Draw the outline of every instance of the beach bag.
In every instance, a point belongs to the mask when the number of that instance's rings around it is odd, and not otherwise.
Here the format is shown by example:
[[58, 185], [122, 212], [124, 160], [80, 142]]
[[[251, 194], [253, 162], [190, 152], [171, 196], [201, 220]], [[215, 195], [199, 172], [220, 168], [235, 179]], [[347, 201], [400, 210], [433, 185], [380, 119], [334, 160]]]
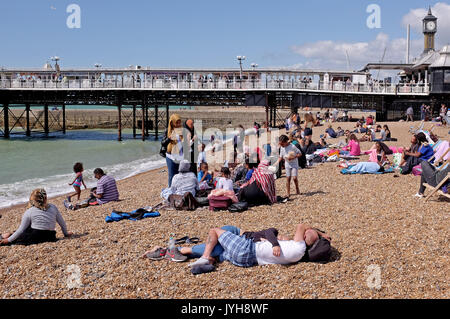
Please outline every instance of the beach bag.
[[209, 206], [209, 199], [206, 197], [196, 197], [196, 200], [200, 207]]
[[183, 195], [177, 195], [173, 194], [169, 196], [169, 202], [170, 206], [178, 210], [186, 210], [191, 211], [196, 209], [200, 206], [199, 205], [195, 198], [190, 192], [187, 192]]
[[420, 164], [418, 165], [414, 167], [413, 166], [412, 173], [415, 176], [421, 176], [422, 174], [422, 168]]
[[231, 205], [228, 209], [231, 213], [236, 213], [243, 212], [247, 210], [248, 210], [248, 203], [246, 202], [239, 202]]
[[320, 236], [319, 235], [319, 240], [316, 241], [312, 247], [307, 250], [304, 256], [301, 261], [302, 262], [310, 262], [325, 263], [329, 261], [331, 256], [331, 245], [330, 241]]
[[210, 211], [214, 211], [225, 210], [229, 208], [232, 204], [232, 200], [228, 197], [222, 196], [210, 196], [209, 199], [209, 207]]
[[393, 163], [394, 167], [396, 167], [400, 166], [400, 164], [402, 160], [402, 155], [404, 154], [400, 153], [394, 153], [393, 158]]

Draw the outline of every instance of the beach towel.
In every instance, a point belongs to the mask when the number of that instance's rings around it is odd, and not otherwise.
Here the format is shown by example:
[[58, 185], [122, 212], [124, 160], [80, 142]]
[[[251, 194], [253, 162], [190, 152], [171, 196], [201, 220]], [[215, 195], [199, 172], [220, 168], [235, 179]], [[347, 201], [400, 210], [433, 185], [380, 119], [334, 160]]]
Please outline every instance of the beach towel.
[[126, 212], [112, 211], [111, 215], [106, 217], [105, 220], [108, 223], [122, 221], [120, 220], [126, 219], [134, 221], [140, 220], [145, 218], [158, 217], [162, 215], [158, 212], [154, 212], [146, 211], [145, 209], [141, 208], [130, 212]]
[[[433, 149], [435, 153], [435, 159], [438, 160], [443, 156], [450, 146], [448, 141], [439, 141], [434, 147], [433, 145]], [[443, 158], [444, 161], [450, 159], [450, 152]]]
[[392, 173], [394, 172], [394, 168], [390, 168], [386, 170], [381, 172], [379, 171], [380, 167], [377, 163], [367, 162], [360, 162], [360, 163], [348, 167], [341, 170], [341, 173], [345, 175], [356, 174], [379, 174]]
[[214, 196], [219, 197], [228, 197], [230, 200], [231, 198], [232, 203], [238, 203], [239, 201], [234, 191], [221, 189], [215, 189], [211, 191], [212, 192], [208, 195], [208, 199], [209, 199]]

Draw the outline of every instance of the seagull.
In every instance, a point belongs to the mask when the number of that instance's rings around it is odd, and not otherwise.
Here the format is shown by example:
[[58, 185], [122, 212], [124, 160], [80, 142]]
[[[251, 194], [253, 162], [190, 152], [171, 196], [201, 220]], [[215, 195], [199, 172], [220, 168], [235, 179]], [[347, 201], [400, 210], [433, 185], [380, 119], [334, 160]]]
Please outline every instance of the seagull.
[[50, 8], [51, 10], [55, 10], [57, 9], [53, 6], [51, 6]]

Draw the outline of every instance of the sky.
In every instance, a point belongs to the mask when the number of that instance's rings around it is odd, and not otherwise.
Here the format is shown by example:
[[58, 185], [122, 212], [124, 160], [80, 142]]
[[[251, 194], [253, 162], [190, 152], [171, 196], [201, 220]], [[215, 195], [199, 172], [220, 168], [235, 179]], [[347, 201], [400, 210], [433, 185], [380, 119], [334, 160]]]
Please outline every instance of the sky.
[[[61, 67], [93, 67], [96, 62], [106, 67], [126, 67], [130, 65], [175, 68], [212, 68], [239, 67], [236, 55], [245, 55], [244, 68], [249, 67], [251, 63], [257, 63], [260, 68], [269, 67], [338, 69], [347, 70], [347, 52], [351, 70], [361, 69], [367, 62], [380, 62], [386, 47], [384, 62], [404, 62], [406, 47], [406, 25], [411, 24], [412, 31], [411, 56], [418, 56], [423, 50], [422, 18], [426, 15], [429, 4], [438, 18], [437, 49], [450, 42], [450, 2], [414, 0], [349, 0], [345, 1], [327, 0], [306, 1], [302, 0], [221, 0], [127, 0], [16, 0], [0, 2], [0, 67], [41, 67], [54, 55], [61, 57]], [[370, 15], [366, 10], [370, 4], [377, 4], [380, 8], [381, 28], [371, 28], [367, 27], [367, 20]], [[72, 12], [66, 13], [67, 7], [76, 3], [80, 9], [80, 28], [69, 28], [66, 21]]]

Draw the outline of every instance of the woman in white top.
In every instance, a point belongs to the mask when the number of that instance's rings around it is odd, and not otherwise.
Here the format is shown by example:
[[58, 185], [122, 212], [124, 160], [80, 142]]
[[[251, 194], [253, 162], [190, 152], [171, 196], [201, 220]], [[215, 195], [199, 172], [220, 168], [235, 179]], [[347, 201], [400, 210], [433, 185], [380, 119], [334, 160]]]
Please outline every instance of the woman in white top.
[[231, 173], [229, 169], [230, 168], [224, 167], [221, 169], [222, 177], [218, 178], [217, 182], [216, 189], [230, 190], [233, 191], [233, 182], [230, 177], [231, 177]]

